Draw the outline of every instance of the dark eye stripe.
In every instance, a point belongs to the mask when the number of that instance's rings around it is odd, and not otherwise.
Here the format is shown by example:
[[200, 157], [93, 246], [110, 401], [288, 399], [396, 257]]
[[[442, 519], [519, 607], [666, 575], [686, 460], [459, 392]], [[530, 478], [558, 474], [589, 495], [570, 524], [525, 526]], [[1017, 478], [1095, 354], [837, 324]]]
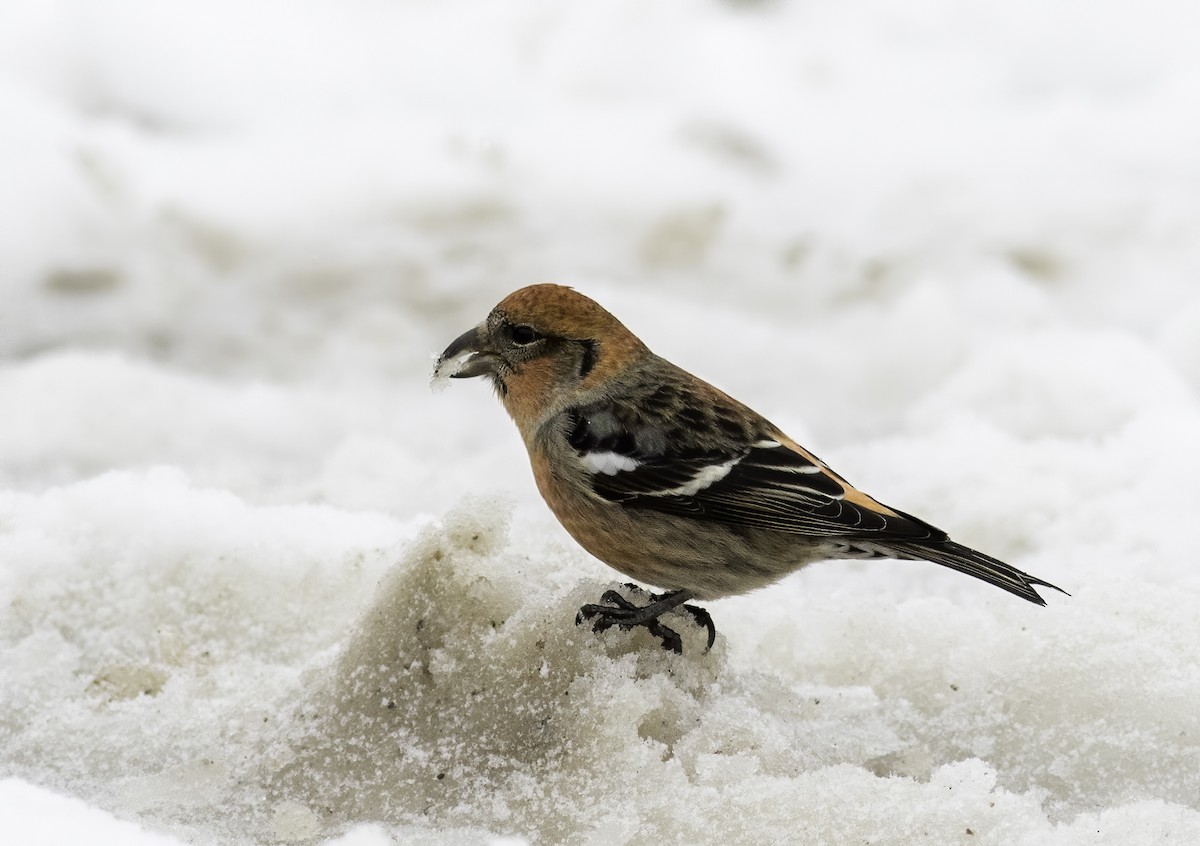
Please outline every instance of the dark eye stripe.
[[583, 347], [582, 357], [579, 376], [581, 379], [587, 376], [595, 366], [597, 355], [597, 343], [591, 340], [579, 341]]

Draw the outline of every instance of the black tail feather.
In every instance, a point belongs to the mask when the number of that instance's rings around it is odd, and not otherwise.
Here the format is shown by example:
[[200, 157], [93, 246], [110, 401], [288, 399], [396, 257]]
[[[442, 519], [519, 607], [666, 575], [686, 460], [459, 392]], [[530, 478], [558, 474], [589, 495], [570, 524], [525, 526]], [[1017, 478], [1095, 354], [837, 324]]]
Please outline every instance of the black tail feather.
[[982, 580], [1038, 605], [1045, 606], [1046, 602], [1035, 589], [1035, 585], [1050, 588], [1069, 596], [1067, 592], [1056, 586], [966, 546], [948, 540], [929, 544], [896, 545], [897, 552], [903, 552], [904, 556], [934, 562]]

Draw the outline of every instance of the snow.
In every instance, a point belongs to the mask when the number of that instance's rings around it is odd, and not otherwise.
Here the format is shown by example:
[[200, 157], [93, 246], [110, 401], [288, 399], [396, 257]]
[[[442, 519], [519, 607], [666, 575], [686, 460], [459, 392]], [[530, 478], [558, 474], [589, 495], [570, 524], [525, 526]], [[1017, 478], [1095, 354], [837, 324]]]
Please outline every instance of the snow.
[[[1200, 504], [1200, 70], [1200, 8], [1184, 0], [920, 2], [493, 2], [57, 0], [0, 5], [0, 804], [0, 841], [23, 844], [760, 843], [1135, 844], [1200, 841], [1200, 575], [1192, 532]], [[575, 610], [624, 580], [573, 544], [538, 499], [518, 435], [484, 383], [456, 380], [435, 396], [428, 387], [435, 356], [511, 290], [541, 280], [571, 284], [602, 302], [656, 350], [754, 406], [869, 493], [1071, 592], [1041, 609], [939, 567], [913, 562], [823, 563], [749, 596], [711, 602], [718, 642], [678, 617], [685, 655], [666, 654], [646, 633], [577, 629]]]

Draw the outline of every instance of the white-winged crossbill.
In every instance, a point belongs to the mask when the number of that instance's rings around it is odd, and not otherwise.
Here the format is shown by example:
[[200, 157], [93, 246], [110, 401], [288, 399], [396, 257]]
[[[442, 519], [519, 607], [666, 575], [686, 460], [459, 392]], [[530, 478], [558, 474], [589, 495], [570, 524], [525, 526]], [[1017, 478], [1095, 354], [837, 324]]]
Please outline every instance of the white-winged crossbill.
[[[633, 579], [665, 589], [648, 604], [638, 607], [613, 590], [580, 612], [598, 628], [645, 626], [674, 651], [681, 649], [679, 636], [657, 620], [660, 615], [693, 599], [705, 600], [747, 592], [771, 583], [814, 561], [828, 559], [913, 559], [931, 561], [975, 577], [1039, 605], [1046, 604], [1034, 586], [1058, 588], [987, 555], [951, 541], [944, 531], [862, 493], [762, 416], [711, 385], [658, 356], [599, 304], [567, 287], [547, 284], [526, 287], [507, 296], [479, 325], [460, 336], [440, 356], [434, 377], [489, 377], [524, 440], [539, 491], [564, 528], [591, 554]], [[704, 610], [685, 604], [691, 614], [715, 636], [711, 621]]]

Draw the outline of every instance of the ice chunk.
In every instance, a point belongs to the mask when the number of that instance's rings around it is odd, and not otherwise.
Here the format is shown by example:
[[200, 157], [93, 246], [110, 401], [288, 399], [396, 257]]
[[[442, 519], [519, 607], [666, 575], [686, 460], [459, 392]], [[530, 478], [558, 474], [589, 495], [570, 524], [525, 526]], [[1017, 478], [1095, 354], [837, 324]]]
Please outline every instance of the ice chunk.
[[431, 390], [435, 393], [439, 393], [445, 389], [449, 381], [476, 353], [472, 351], [468, 351], [447, 360], [434, 355], [435, 364], [430, 384]]

